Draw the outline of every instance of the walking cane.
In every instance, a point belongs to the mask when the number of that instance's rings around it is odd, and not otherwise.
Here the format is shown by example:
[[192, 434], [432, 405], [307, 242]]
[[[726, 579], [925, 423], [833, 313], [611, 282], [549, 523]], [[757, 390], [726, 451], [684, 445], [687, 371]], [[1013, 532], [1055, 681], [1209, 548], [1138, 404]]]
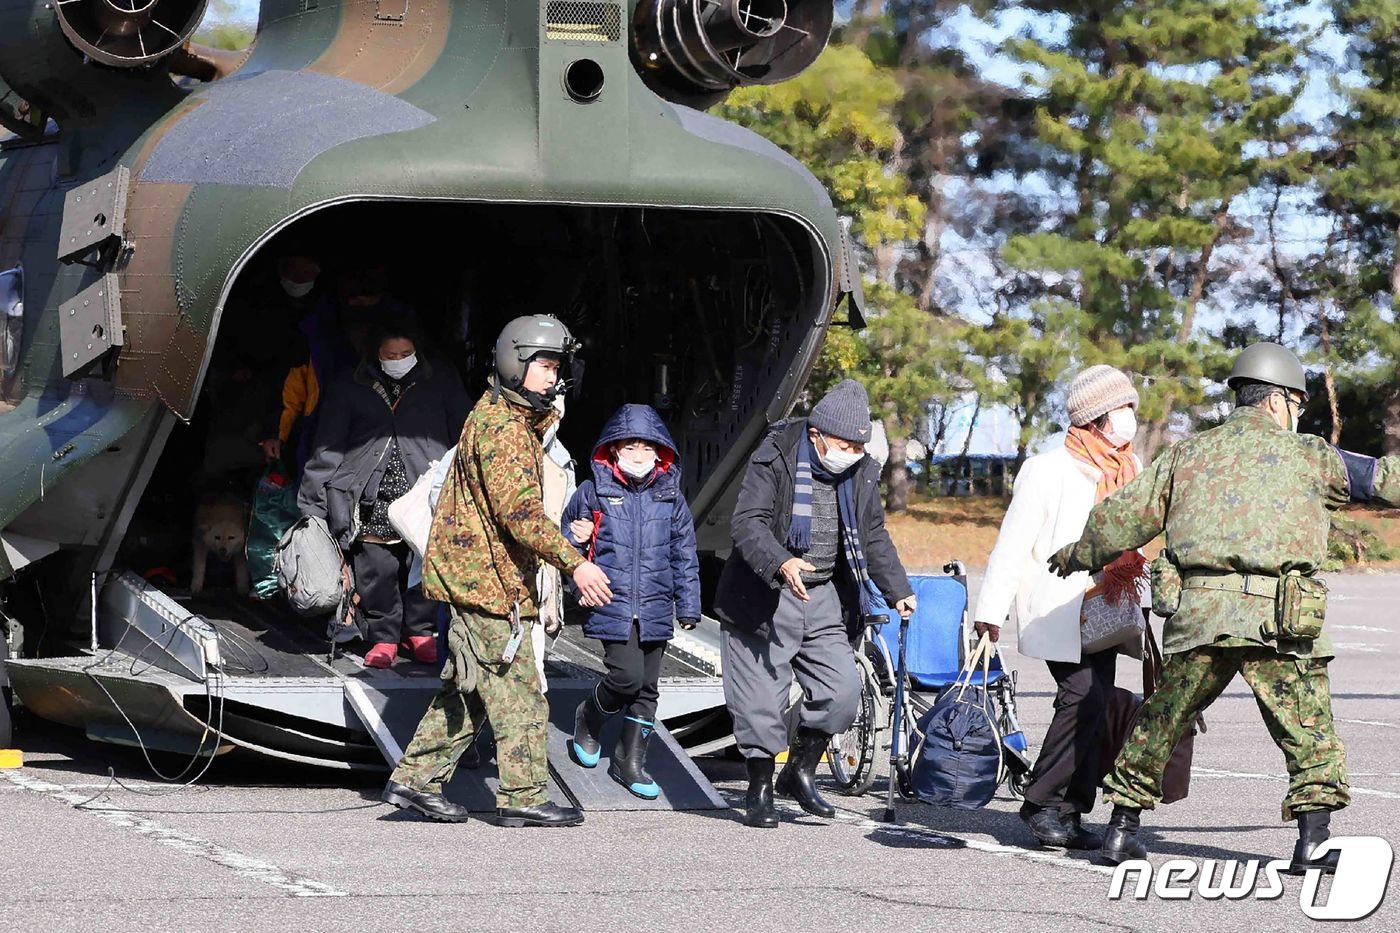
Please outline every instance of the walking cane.
[[909, 624], [909, 619], [901, 617], [900, 622], [897, 651], [897, 667], [891, 735], [891, 752], [886, 807], [883, 819], [887, 824], [896, 822], [894, 801], [899, 774], [905, 695], [907, 679], [906, 658], [905, 649]]

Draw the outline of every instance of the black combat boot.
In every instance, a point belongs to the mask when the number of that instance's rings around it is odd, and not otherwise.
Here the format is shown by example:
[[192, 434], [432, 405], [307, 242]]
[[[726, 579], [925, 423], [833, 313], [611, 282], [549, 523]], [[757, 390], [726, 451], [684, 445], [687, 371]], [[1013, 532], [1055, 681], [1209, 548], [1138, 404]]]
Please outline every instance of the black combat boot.
[[1290, 865], [1287, 870], [1290, 875], [1305, 875], [1308, 869], [1321, 869], [1324, 873], [1331, 874], [1335, 872], [1340, 854], [1336, 849], [1327, 853], [1323, 857], [1314, 859], [1312, 855], [1314, 848], [1330, 837], [1330, 823], [1331, 811], [1321, 810], [1297, 813], [1299, 837], [1294, 849]]
[[746, 762], [749, 784], [745, 800], [745, 825], [757, 828], [776, 828], [779, 824], [779, 818], [773, 802], [773, 778], [775, 763], [772, 757], [747, 757]]
[[659, 797], [659, 787], [645, 771], [645, 763], [648, 743], [654, 728], [653, 723], [629, 715], [624, 720], [618, 744], [608, 770], [609, 776], [639, 798], [653, 800]]
[[600, 761], [601, 747], [598, 737], [609, 713], [603, 709], [597, 698], [597, 686], [578, 707], [575, 716], [575, 729], [573, 737], [568, 746], [569, 757], [577, 764], [586, 768], [594, 768]]
[[1062, 820], [1059, 812], [1053, 808], [1040, 806], [1029, 802], [1022, 803], [1018, 816], [1028, 827], [1041, 845], [1051, 847], [1067, 847], [1071, 837], [1069, 829]]
[[779, 795], [795, 800], [806, 812], [816, 816], [829, 819], [835, 816], [835, 808], [825, 801], [818, 792], [815, 777], [815, 770], [830, 741], [830, 735], [801, 726], [789, 750], [789, 757], [776, 782], [775, 789]]
[[1068, 838], [1065, 844], [1066, 849], [1088, 851], [1097, 850], [1102, 846], [1103, 837], [1099, 834], [1084, 828], [1081, 822], [1081, 814], [1074, 812], [1063, 815], [1062, 822], [1068, 834]]
[[549, 827], [562, 827], [580, 825], [584, 820], [584, 813], [576, 808], [559, 805], [551, 801], [542, 804], [528, 807], [518, 807], [498, 808], [496, 821], [498, 826], [513, 828], [528, 826]]
[[411, 809], [433, 820], [448, 822], [463, 822], [469, 818], [469, 812], [466, 808], [448, 801], [440, 794], [417, 791], [410, 787], [390, 780], [380, 796], [383, 801], [401, 809]]
[[1098, 853], [1097, 861], [1103, 864], [1116, 865], [1128, 860], [1145, 858], [1147, 853], [1145, 846], [1138, 837], [1141, 809], [1115, 805], [1112, 812], [1105, 837]]

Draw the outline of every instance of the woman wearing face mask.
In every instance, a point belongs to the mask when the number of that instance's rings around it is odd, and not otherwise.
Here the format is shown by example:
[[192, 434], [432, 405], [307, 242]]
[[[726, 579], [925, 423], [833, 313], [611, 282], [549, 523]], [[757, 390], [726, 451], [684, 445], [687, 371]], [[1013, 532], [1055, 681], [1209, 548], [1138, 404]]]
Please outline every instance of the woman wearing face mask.
[[419, 358], [415, 334], [400, 325], [383, 325], [370, 343], [372, 350], [351, 373], [332, 385], [321, 406], [313, 453], [305, 468], [298, 500], [303, 514], [323, 517], [350, 559], [370, 647], [364, 659], [368, 667], [391, 667], [401, 646], [415, 661], [436, 662], [437, 605], [423, 596], [420, 586], [407, 586], [412, 552], [388, 524], [388, 505], [408, 491], [421, 474], [457, 440], [469, 406], [465, 392], [455, 372], [444, 364]]
[[1046, 661], [1057, 685], [1053, 717], [1035, 763], [1020, 814], [1040, 844], [1078, 849], [1098, 849], [1102, 839], [1082, 827], [1081, 816], [1093, 808], [1108, 691], [1113, 687], [1118, 645], [1094, 652], [1082, 652], [1080, 624], [1087, 610], [1140, 616], [1140, 592], [1145, 582], [1145, 561], [1137, 551], [1125, 552], [1099, 575], [1080, 573], [1063, 580], [1046, 569], [1045, 559], [1062, 546], [1078, 540], [1094, 505], [1135, 478], [1142, 466], [1132, 450], [1139, 396], [1126, 375], [1107, 365], [1095, 365], [1080, 373], [1071, 384], [1067, 400], [1071, 424], [1064, 445], [1027, 459], [1016, 479], [1014, 494], [989, 562], [974, 616], [976, 630], [998, 640], [1000, 626], [1013, 608], [1018, 629], [1018, 652]]
[[608, 420], [595, 447], [592, 462], [592, 477], [580, 485], [563, 513], [562, 528], [579, 552], [604, 570], [614, 597], [607, 605], [597, 606], [582, 600], [591, 610], [584, 633], [603, 642], [608, 673], [576, 711], [575, 733], [568, 746], [569, 757], [581, 767], [596, 768], [601, 756], [599, 736], [606, 717], [624, 714], [620, 739], [609, 764], [609, 775], [636, 796], [654, 800], [660, 789], [645, 771], [646, 746], [654, 725], [661, 662], [676, 620], [684, 629], [694, 628], [700, 616], [699, 567], [692, 516], [682, 493], [675, 445], [657, 412], [647, 405], [626, 404]]

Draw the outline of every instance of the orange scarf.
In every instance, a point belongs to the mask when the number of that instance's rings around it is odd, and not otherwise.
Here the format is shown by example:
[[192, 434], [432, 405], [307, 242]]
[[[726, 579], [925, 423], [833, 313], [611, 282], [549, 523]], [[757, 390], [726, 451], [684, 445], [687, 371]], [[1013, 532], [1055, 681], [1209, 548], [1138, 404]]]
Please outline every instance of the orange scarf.
[[[1121, 449], [1113, 447], [1099, 432], [1087, 427], [1070, 427], [1064, 446], [1073, 457], [1095, 468], [1100, 473], [1096, 493], [1096, 504], [1137, 477], [1139, 469], [1130, 444]], [[1146, 560], [1136, 549], [1124, 552], [1104, 570], [1099, 584], [1104, 596], [1110, 603], [1121, 604], [1129, 600], [1137, 600], [1146, 575]]]

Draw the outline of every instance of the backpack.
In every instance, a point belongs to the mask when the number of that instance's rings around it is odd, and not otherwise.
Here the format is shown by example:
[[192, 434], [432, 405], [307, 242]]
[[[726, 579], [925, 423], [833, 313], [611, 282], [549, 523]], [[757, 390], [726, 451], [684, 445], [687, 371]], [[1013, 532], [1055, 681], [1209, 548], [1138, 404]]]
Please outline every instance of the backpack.
[[278, 586], [292, 608], [301, 615], [314, 616], [333, 612], [340, 606], [345, 594], [345, 564], [343, 556], [324, 519], [317, 517], [302, 517], [283, 535], [276, 547], [275, 564]]
[[983, 686], [989, 673], [992, 648], [985, 634], [968, 658], [958, 679], [944, 691], [915, 726], [916, 744], [911, 763], [911, 781], [915, 795], [923, 802], [950, 806], [961, 809], [977, 809], [985, 806], [992, 798], [1003, 776], [1002, 744], [991, 702], [985, 687], [973, 685], [973, 678], [980, 659]]

